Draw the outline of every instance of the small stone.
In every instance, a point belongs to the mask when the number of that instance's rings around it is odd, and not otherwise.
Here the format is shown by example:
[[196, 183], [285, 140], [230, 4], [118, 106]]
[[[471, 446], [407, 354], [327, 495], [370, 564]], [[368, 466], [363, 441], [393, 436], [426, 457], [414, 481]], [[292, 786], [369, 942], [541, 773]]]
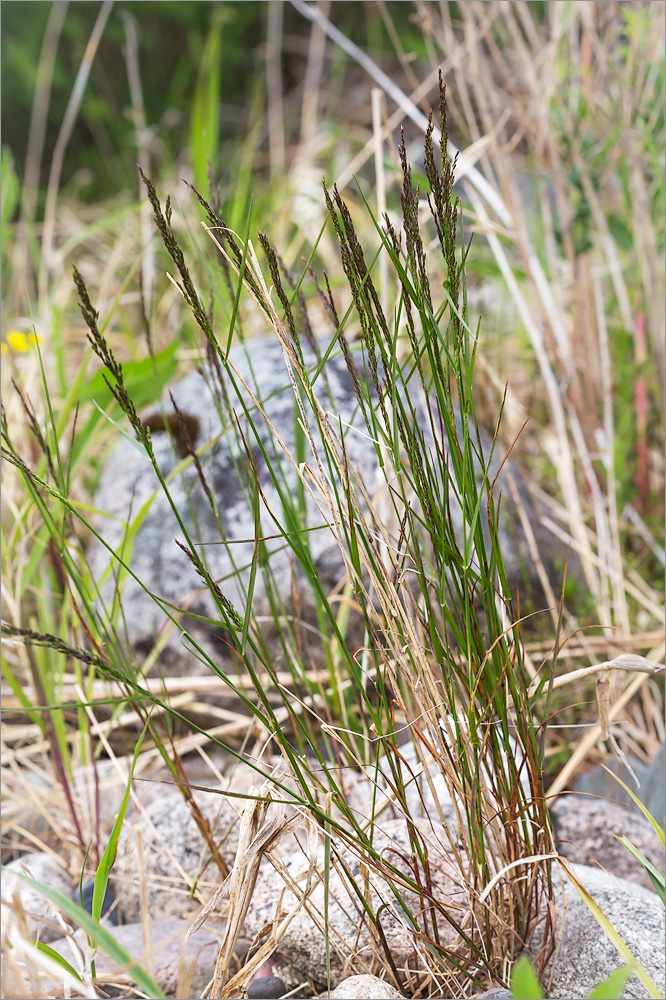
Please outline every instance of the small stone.
[[372, 975], [356, 975], [343, 980], [330, 994], [331, 1000], [404, 1000], [403, 996], [390, 984]]
[[[176, 919], [153, 921], [149, 926], [152, 977], [167, 998], [187, 998], [198, 997], [213, 975], [219, 950], [219, 937], [222, 927], [202, 926], [188, 938], [189, 922]], [[108, 927], [109, 931], [118, 943], [145, 969], [145, 928], [139, 923]], [[101, 948], [96, 955], [96, 972], [102, 981], [111, 981], [120, 974], [117, 963]], [[69, 939], [61, 938], [52, 942], [53, 949], [68, 961], [72, 962], [72, 951]], [[87, 946], [85, 932], [79, 929], [74, 935], [74, 941], [85, 954]], [[135, 990], [130, 987], [120, 996], [135, 996]], [[51, 990], [47, 995], [63, 996]]]
[[[81, 887], [77, 885], [73, 893], [73, 900], [89, 913], [92, 913], [92, 908], [95, 880], [90, 878], [84, 882]], [[114, 925], [118, 925], [118, 919], [117, 908], [111, 909], [115, 901], [115, 894], [112, 883], [107, 884], [104, 898], [102, 902], [101, 913], [102, 918], [108, 915], [108, 922]]]
[[248, 1000], [278, 1000], [286, 991], [285, 985], [281, 979], [274, 975], [260, 976], [254, 980], [249, 987], [247, 993]]

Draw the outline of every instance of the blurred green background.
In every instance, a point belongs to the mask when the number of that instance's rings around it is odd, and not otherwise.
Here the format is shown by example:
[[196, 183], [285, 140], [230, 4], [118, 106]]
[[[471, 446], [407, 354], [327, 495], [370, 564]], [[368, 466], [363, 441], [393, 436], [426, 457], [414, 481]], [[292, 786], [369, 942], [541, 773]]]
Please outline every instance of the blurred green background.
[[[133, 2], [115, 2], [93, 63], [80, 112], [64, 157], [62, 183], [64, 187], [78, 174], [77, 197], [89, 203], [135, 186], [135, 133], [130, 112], [130, 95], [125, 55], [125, 14], [130, 14], [137, 24], [142, 85], [147, 126], [159, 129], [160, 153], [163, 166], [178, 158], [187, 144], [189, 125], [199, 70], [208, 38], [219, 24], [219, 100], [220, 155], [216, 168], [224, 170], [224, 157], [245, 132], [254, 94], [265, 94], [264, 62], [269, 4], [265, 2], [167, 2], [160, 0]], [[2, 144], [11, 151], [20, 176], [23, 168], [42, 45], [53, 4], [41, 1], [28, 3], [2, 2], [1, 69]], [[44, 157], [41, 169], [41, 186], [46, 183], [51, 155], [84, 53], [102, 4], [83, 0], [68, 5], [56, 53]], [[337, 26], [378, 61], [394, 51], [377, 3], [336, 2], [330, 13]], [[302, 85], [311, 25], [289, 3], [282, 5], [283, 29], [281, 64], [285, 95]], [[414, 5], [394, 2], [385, 4], [405, 46], [411, 53], [425, 53], [422, 35], [413, 22]]]

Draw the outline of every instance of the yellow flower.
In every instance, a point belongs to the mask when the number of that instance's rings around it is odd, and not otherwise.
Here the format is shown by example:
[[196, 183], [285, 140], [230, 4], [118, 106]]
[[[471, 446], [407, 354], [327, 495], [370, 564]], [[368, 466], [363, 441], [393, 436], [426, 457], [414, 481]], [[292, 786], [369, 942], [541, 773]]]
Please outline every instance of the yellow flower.
[[41, 343], [42, 339], [40, 336], [32, 332], [26, 333], [14, 330], [7, 333], [6, 340], [0, 347], [2, 354], [6, 354], [10, 350], [17, 353], [25, 353], [29, 351], [32, 345], [36, 343]]

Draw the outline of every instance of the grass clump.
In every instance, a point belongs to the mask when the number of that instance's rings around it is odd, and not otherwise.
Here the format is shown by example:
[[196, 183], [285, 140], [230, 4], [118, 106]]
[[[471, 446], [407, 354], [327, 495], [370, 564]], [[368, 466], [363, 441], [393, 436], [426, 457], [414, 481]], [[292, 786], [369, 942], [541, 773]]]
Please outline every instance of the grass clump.
[[[549, 867], [553, 853], [542, 780], [544, 741], [535, 712], [550, 672], [531, 693], [523, 659], [519, 598], [507, 578], [500, 544], [498, 479], [491, 467], [496, 442], [486, 443], [475, 419], [473, 384], [478, 337], [468, 324], [465, 281], [466, 244], [453, 191], [454, 165], [448, 160], [444, 91], [441, 87], [441, 140], [436, 151], [431, 120], [424, 145], [429, 209], [446, 272], [441, 301], [433, 294], [419, 216], [419, 199], [402, 142], [402, 232], [388, 219], [372, 221], [393, 275], [395, 306], [387, 316], [347, 205], [336, 189], [323, 191], [352, 299], [342, 320], [327, 282], [322, 295], [336, 331], [313, 366], [304, 362], [319, 345], [304, 340], [302, 281], [290, 278], [266, 234], [258, 236], [271, 274], [272, 294], [249, 241], [234, 238], [215, 209], [201, 198], [234, 298], [231, 332], [241, 295], [250, 293], [280, 346], [293, 391], [299, 437], [292, 453], [271, 427], [271, 448], [264, 444], [254, 392], [239, 376], [228, 350], [231, 335], [219, 337], [199, 298], [171, 224], [170, 205], [162, 211], [154, 186], [144, 177], [156, 224], [178, 271], [177, 286], [206, 339], [210, 370], [229, 409], [245, 413], [252, 442], [231, 422], [246, 456], [244, 489], [254, 512], [257, 535], [242, 608], [233, 606], [209, 571], [197, 539], [190, 536], [154, 454], [147, 422], [140, 420], [79, 272], [74, 274], [91, 344], [105, 366], [109, 390], [128, 420], [180, 524], [183, 547], [213, 597], [219, 617], [253, 690], [225, 671], [180, 623], [179, 609], [160, 604], [193, 653], [234, 693], [282, 758], [288, 780], [274, 780], [272, 793], [296, 806], [325, 836], [327, 860], [362, 902], [361, 920], [370, 930], [375, 957], [404, 986], [383, 937], [381, 909], [375, 910], [342, 857], [344, 846], [390, 887], [394, 905], [420, 945], [414, 967], [407, 973], [413, 987], [440, 990], [453, 977], [463, 989], [466, 979], [499, 980], [533, 935], [551, 895]], [[176, 718], [179, 714], [141, 685], [140, 675], [121, 657], [122, 585], [106, 610], [99, 601], [99, 581], [87, 580], [66, 565], [69, 582], [86, 609], [88, 640], [101, 654], [95, 665], [117, 680], [167, 758], [167, 740], [148, 719], [145, 704], [151, 700]], [[320, 633], [329, 636], [325, 651], [328, 685], [308, 686], [309, 661], [300, 656], [297, 634], [285, 626], [287, 601], [261, 541], [265, 518], [310, 583]], [[326, 359], [335, 351], [345, 358], [367, 435], [374, 445], [385, 503], [372, 503], [362, 471], [347, 458], [349, 430], [331, 416], [325, 395]], [[350, 602], [363, 624], [362, 652], [349, 647], [338, 607], [319, 582], [303, 517], [308, 506], [340, 547]], [[432, 865], [443, 848], [411, 816], [407, 786], [423, 772], [421, 796], [429, 790], [432, 822], [441, 821], [464, 907], [450, 910], [439, 899]], [[46, 516], [48, 496], [68, 516], [83, 517], [67, 498], [66, 484], [38, 476], [15, 454], [5, 426], [5, 456], [21, 470]], [[387, 805], [404, 820], [412, 848], [407, 871], [374, 844]], [[263, 624], [253, 612], [253, 591], [260, 575], [273, 606], [275, 630], [288, 654], [289, 685], [282, 684]], [[350, 806], [341, 775], [364, 772], [376, 787], [362, 819]], [[281, 501], [277, 508], [267, 509], [251, 448], [259, 449]], [[27, 639], [63, 651], [63, 644], [33, 630]], [[361, 337], [352, 344], [345, 333], [352, 322], [360, 323]], [[367, 968], [367, 959], [346, 955], [358, 972]], [[297, 474], [295, 494], [283, 471], [289, 465]], [[411, 741], [411, 764], [405, 769], [404, 734]], [[540, 950], [541, 964], [550, 950], [547, 929]], [[132, 577], [131, 562], [111, 552]], [[302, 693], [295, 708], [292, 691]]]

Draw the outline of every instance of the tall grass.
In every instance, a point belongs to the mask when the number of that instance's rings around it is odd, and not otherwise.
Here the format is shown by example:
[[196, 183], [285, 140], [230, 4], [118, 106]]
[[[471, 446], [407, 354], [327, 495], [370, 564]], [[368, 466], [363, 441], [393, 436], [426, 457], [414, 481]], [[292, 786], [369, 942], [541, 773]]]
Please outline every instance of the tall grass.
[[[543, 749], [522, 657], [518, 604], [507, 579], [500, 547], [496, 481], [475, 419], [473, 382], [478, 336], [468, 325], [464, 263], [468, 251], [453, 194], [454, 169], [447, 155], [444, 91], [441, 87], [441, 147], [435, 151], [432, 122], [425, 137], [425, 167], [430, 191], [428, 203], [446, 271], [443, 300], [434, 299], [419, 218], [418, 196], [402, 143], [402, 236], [390, 221], [373, 222], [396, 286], [393, 317], [386, 317], [349, 211], [336, 189], [323, 191], [352, 297], [349, 307], [363, 330], [360, 345], [349, 345], [331, 289], [322, 293], [334, 325], [333, 337], [313, 370], [303, 358], [313, 350], [301, 338], [294, 316], [305, 271], [291, 286], [267, 235], [260, 234], [274, 296], [249, 243], [241, 244], [207, 202], [208, 232], [237, 284], [234, 300], [249, 292], [282, 349], [303, 434], [300, 453], [290, 452], [273, 427], [268, 449], [256, 423], [262, 416], [261, 402], [239, 375], [227, 351], [229, 334], [215, 335], [172, 227], [170, 205], [163, 211], [152, 183], [144, 178], [160, 234], [178, 272], [177, 285], [207, 342], [213, 377], [244, 414], [280, 499], [279, 507], [261, 511], [263, 496], [249, 441], [239, 438], [247, 453], [245, 489], [254, 510], [257, 539], [243, 607], [234, 607], [211, 576], [196, 539], [190, 536], [154, 454], [150, 433], [130, 397], [123, 370], [107, 343], [79, 271], [74, 275], [92, 349], [104, 364], [107, 384], [153, 468], [178, 520], [185, 550], [217, 605], [217, 620], [234, 636], [233, 645], [254, 686], [251, 699], [161, 603], [193, 653], [235, 693], [279, 749], [296, 790], [289, 798], [329, 832], [334, 856], [345, 843], [389, 883], [404, 917], [426, 944], [427, 966], [412, 972], [445, 981], [452, 963], [464, 977], [479, 968], [496, 978], [531, 937], [549, 890], [550, 835], [542, 781]], [[53, 538], [102, 674], [119, 681], [140, 715], [146, 715], [133, 692], [152, 700], [120, 654], [122, 612], [111, 620], [95, 600], [96, 582], [82, 575], [67, 553], [58, 520], [83, 516], [68, 499], [67, 483], [52, 466], [38, 474], [15, 453], [5, 424], [5, 455], [23, 474]], [[470, 909], [456, 920], [427, 887], [434, 881], [429, 865], [437, 850], [410, 817], [398, 731], [407, 731], [435, 798], [434, 808], [443, 820], [448, 802], [438, 802], [432, 780], [439, 771], [456, 819], [445, 826]], [[321, 633], [330, 635], [326, 655], [330, 681], [322, 694], [306, 694], [307, 669], [294, 634], [285, 633], [285, 607], [260, 533], [267, 516], [311, 585]], [[345, 357], [388, 502], [381, 512], [369, 497], [363, 474], [347, 458], [346, 429], [330, 417], [322, 391], [328, 355], [337, 348]], [[390, 786], [393, 807], [406, 819], [415, 868], [408, 877], [372, 845], [378, 819], [372, 807], [362, 822], [350, 808], [340, 781], [341, 769], [366, 768]], [[319, 582], [303, 524], [306, 495], [341, 548], [351, 600], [364, 623], [362, 666], [346, 641], [338, 610]], [[253, 587], [259, 573], [273, 598], [274, 627], [289, 652], [287, 662], [305, 711], [294, 712], [292, 694], [278, 680], [274, 658], [253, 611]], [[21, 633], [28, 645], [58, 646], [34, 630]], [[418, 916], [403, 898], [405, 887], [420, 895]], [[455, 945], [441, 943], [441, 921], [455, 929]], [[283, 468], [295, 469], [300, 485], [294, 496]], [[381, 918], [366, 902], [365, 918], [377, 931]], [[289, 725], [280, 724], [274, 706], [275, 695], [286, 711]], [[132, 567], [115, 551], [114, 558], [134, 577]], [[334, 803], [341, 818], [332, 817], [324, 803]], [[370, 697], [366, 677], [374, 678], [375, 698]]]

